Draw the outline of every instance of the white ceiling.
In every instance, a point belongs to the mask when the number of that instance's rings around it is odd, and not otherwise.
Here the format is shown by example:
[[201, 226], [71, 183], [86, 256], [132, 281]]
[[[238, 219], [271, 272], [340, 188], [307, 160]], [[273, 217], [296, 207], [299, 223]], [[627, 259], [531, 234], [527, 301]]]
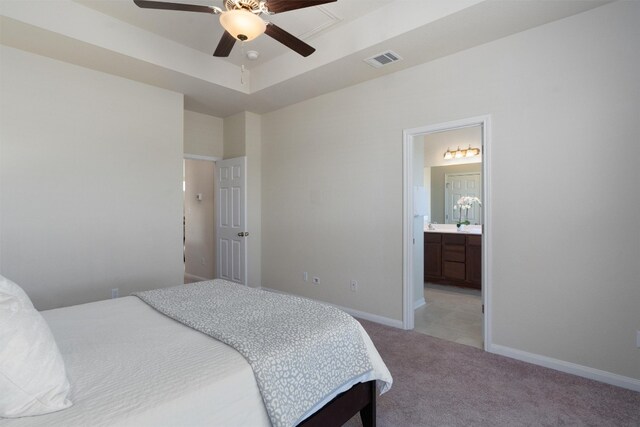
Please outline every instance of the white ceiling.
[[[218, 16], [200, 13], [144, 9], [139, 8], [130, 0], [72, 0], [85, 6], [189, 47], [209, 55], [213, 53], [223, 33]], [[393, 2], [393, 0], [346, 0], [269, 16], [263, 18], [275, 24], [308, 43], [313, 45], [313, 37], [321, 33], [363, 15], [362, 7], [366, 5], [367, 11], [371, 11]], [[238, 66], [243, 65], [250, 69], [287, 51], [287, 48], [269, 37], [260, 37], [252, 41], [244, 43], [237, 43], [228, 59], [223, 58]], [[172, 0], [173, 2], [217, 6], [224, 10], [223, 0]], [[260, 55], [259, 59], [251, 62], [243, 55], [242, 50], [246, 52], [250, 50], [258, 51]]]
[[[244, 48], [260, 51], [259, 61], [251, 62], [242, 56], [242, 46], [237, 43], [229, 59], [212, 57], [212, 53], [222, 33], [216, 16], [198, 13], [141, 9], [128, 0], [0, 0], [0, 43], [75, 64], [165, 88], [185, 94], [185, 108], [220, 117], [225, 117], [244, 110], [263, 113], [341, 88], [413, 66], [602, 5], [610, 0], [344, 0], [317, 7], [291, 11], [269, 17], [275, 24], [300, 37], [318, 50], [305, 59], [265, 35], [249, 43]], [[398, 52], [404, 60], [376, 70], [364, 63], [363, 59], [389, 49]], [[249, 69], [242, 76], [240, 67], [243, 63]], [[212, 4], [201, 0], [191, 0], [195, 4]], [[221, 6], [222, 0], [212, 0], [215, 6]]]

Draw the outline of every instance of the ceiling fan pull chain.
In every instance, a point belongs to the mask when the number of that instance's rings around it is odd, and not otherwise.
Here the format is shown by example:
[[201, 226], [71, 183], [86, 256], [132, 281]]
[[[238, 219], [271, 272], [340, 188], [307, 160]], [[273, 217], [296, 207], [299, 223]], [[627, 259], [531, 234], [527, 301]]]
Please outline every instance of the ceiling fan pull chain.
[[[245, 67], [244, 63], [242, 63], [241, 66], [241, 84], [244, 85], [244, 73], [246, 68]], [[244, 62], [245, 54], [245, 41], [241, 41], [241, 57], [243, 58], [243, 62]]]

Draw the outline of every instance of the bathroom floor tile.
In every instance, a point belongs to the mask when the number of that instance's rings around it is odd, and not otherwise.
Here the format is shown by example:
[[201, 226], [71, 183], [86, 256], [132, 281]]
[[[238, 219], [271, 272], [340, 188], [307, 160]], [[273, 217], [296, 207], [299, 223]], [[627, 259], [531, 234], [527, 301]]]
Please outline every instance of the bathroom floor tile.
[[441, 285], [426, 283], [424, 290], [426, 304], [415, 311], [415, 331], [443, 339], [483, 349], [482, 326], [483, 321], [482, 306], [482, 300], [480, 291]]

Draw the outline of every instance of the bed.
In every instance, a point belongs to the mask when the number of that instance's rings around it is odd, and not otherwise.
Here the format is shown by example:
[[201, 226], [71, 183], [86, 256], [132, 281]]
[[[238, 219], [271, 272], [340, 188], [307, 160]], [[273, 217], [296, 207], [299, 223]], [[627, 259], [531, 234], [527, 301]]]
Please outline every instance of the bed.
[[[62, 355], [71, 387], [72, 406], [64, 410], [38, 416], [0, 420], [0, 425], [10, 427], [52, 425], [77, 426], [144, 426], [148, 425], [197, 426], [272, 426], [252, 367], [245, 357], [231, 347], [161, 313], [135, 296], [119, 298], [41, 312], [52, 332]], [[311, 408], [299, 425], [341, 425], [360, 411], [364, 425], [375, 426], [375, 399], [378, 392], [389, 387], [393, 380], [365, 330], [357, 324], [373, 369], [355, 378], [350, 378]]]

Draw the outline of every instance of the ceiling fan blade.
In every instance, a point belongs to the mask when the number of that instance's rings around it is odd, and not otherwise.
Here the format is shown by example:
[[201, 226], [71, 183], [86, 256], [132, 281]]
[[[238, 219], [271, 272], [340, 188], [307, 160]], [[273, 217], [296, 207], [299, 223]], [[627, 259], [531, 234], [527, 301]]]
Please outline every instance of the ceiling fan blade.
[[219, 43], [213, 55], [217, 57], [228, 57], [236, 41], [236, 40], [229, 32], [225, 31], [221, 38]]
[[315, 52], [315, 49], [298, 38], [289, 33], [272, 23], [268, 23], [266, 27], [265, 34], [271, 37], [286, 46], [303, 56], [306, 57]]
[[333, 2], [338, 0], [268, 0], [266, 5], [268, 9], [271, 13], [280, 13], [292, 10], [315, 6]]
[[214, 9], [207, 6], [165, 2], [142, 0], [134, 0], [134, 2], [138, 7], [143, 8], [184, 11], [209, 13], [215, 14]]

